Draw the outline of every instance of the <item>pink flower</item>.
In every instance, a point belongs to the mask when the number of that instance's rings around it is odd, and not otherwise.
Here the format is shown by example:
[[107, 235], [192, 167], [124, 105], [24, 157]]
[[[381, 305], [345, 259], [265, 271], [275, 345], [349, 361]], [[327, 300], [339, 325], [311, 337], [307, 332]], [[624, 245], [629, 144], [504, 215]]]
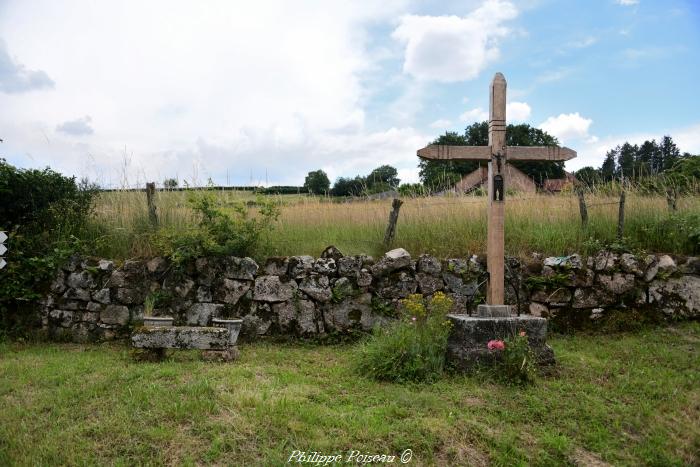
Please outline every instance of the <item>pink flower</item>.
[[416, 321], [416, 317], [414, 317], [416, 316], [412, 317], [412, 321]]
[[521, 337], [525, 337], [526, 336], [526, 332], [523, 330], [521, 330], [519, 334]]
[[505, 343], [501, 340], [490, 340], [487, 345], [488, 350], [504, 350], [505, 346]]

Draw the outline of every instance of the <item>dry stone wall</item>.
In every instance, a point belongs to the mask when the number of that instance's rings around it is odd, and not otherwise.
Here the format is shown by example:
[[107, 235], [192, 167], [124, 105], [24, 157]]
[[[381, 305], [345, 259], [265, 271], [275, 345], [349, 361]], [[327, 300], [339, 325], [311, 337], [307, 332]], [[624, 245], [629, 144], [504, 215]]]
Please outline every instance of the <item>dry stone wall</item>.
[[[74, 257], [59, 271], [41, 305], [42, 326], [53, 337], [78, 341], [109, 340], [126, 336], [143, 319], [145, 302], [154, 303], [153, 316], [174, 316], [175, 325], [207, 326], [215, 318], [243, 318], [242, 338], [278, 335], [312, 337], [371, 330], [375, 326], [396, 318], [399, 301], [412, 293], [432, 294], [440, 290], [454, 297], [454, 313], [470, 313], [485, 295], [486, 268], [482, 256], [441, 260], [426, 254], [413, 259], [404, 249], [392, 250], [376, 261], [370, 256], [346, 256], [331, 246], [319, 258], [301, 256], [269, 258], [262, 266], [250, 258], [201, 258], [185, 267], [177, 268], [164, 258], [118, 263], [109, 260]], [[698, 318], [700, 314], [700, 259], [650, 255], [640, 256], [603, 252], [585, 259], [578, 255], [544, 258], [536, 254], [526, 260], [507, 258], [507, 301], [522, 313], [551, 318], [555, 322], [564, 316], [570, 324], [572, 315], [580, 321], [594, 322], [617, 310], [633, 309], [643, 313], [655, 313], [668, 318]]]

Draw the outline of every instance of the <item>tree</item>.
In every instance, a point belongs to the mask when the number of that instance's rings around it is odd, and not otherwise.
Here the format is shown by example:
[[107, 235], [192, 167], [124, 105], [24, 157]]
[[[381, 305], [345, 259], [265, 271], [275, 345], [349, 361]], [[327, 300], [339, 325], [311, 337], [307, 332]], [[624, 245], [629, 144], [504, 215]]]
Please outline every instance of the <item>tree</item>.
[[163, 181], [163, 187], [166, 189], [173, 189], [178, 187], [178, 183], [177, 179], [173, 178], [168, 178]]
[[653, 174], [652, 166], [652, 162], [656, 154], [659, 150], [655, 140], [648, 141], [647, 139], [640, 147], [637, 152], [635, 160], [635, 173], [639, 176], [645, 176]]
[[313, 194], [323, 194], [328, 192], [330, 186], [330, 182], [327, 175], [324, 171], [319, 169], [319, 170], [309, 172], [305, 178], [304, 187], [307, 191]]
[[365, 178], [358, 175], [354, 178], [349, 178], [339, 177], [336, 181], [331, 191], [332, 196], [359, 196], [366, 188], [367, 184]]
[[366, 178], [368, 186], [371, 189], [380, 184], [391, 188], [397, 188], [401, 180], [397, 177], [398, 174], [397, 169], [389, 165], [383, 165], [373, 170]]
[[[428, 187], [432, 189], [445, 189], [454, 185], [462, 176], [475, 170], [479, 167], [479, 161], [440, 161], [420, 160], [419, 165], [421, 181]], [[506, 129], [506, 145], [511, 146], [550, 146], [559, 144], [557, 139], [543, 131], [526, 124], [513, 125], [509, 124]], [[460, 135], [455, 132], [447, 132], [435, 140], [431, 144], [484, 146], [488, 145], [488, 121], [474, 123], [466, 127], [464, 135]], [[564, 176], [563, 162], [535, 161], [519, 161], [511, 163], [516, 167], [540, 183], [547, 178], [560, 178]]]
[[632, 145], [627, 142], [625, 142], [622, 146], [618, 147], [617, 156], [617, 177], [621, 179], [630, 178], [634, 178], [635, 174], [635, 160], [639, 149], [637, 145]]
[[678, 148], [670, 136], [664, 136], [659, 144], [661, 156], [661, 160], [660, 164], [659, 171], [660, 172], [670, 169], [680, 157], [680, 152]]
[[614, 179], [616, 175], [616, 161], [619, 150], [619, 145], [617, 148], [610, 150], [606, 153], [605, 159], [600, 169], [600, 174], [603, 181], [610, 181]]
[[[478, 166], [478, 162], [474, 161], [432, 161], [421, 159], [419, 162], [419, 175], [422, 182], [429, 190], [443, 190], [453, 186], [462, 176], [475, 170]], [[460, 135], [456, 132], [447, 132], [433, 141], [432, 144], [451, 145], [459, 146], [462, 145], [477, 145], [468, 141], [467, 136], [471, 136], [476, 140], [476, 133], [481, 130], [477, 128], [472, 135], [469, 130], [470, 126], [464, 135]], [[471, 126], [481, 125], [475, 124]]]
[[594, 168], [590, 166], [586, 166], [578, 170], [575, 174], [576, 179], [582, 183], [588, 186], [592, 186], [600, 181], [600, 174], [599, 170]]
[[700, 182], [700, 155], [693, 156], [686, 152], [667, 173], [673, 177], [684, 177], [690, 179], [696, 179]]

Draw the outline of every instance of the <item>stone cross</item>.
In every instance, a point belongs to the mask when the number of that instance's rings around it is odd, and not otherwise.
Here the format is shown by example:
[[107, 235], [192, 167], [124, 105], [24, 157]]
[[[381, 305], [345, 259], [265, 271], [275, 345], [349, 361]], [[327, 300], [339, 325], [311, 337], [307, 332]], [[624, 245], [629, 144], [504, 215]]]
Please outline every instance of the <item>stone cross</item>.
[[576, 157], [576, 152], [566, 147], [549, 146], [543, 147], [506, 147], [506, 81], [502, 73], [496, 73], [490, 85], [490, 94], [488, 146], [463, 146], [431, 145], [417, 151], [418, 157], [431, 160], [469, 160], [488, 161], [488, 215], [487, 266], [489, 275], [487, 299], [488, 305], [504, 305], [504, 220], [505, 194], [507, 185], [505, 165], [507, 161], [564, 161]]

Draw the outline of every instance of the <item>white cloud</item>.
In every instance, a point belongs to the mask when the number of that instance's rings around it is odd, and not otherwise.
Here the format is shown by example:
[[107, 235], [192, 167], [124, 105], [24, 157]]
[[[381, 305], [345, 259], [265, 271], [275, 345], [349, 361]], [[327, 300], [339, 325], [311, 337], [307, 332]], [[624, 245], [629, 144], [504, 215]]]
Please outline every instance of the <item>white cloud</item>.
[[442, 129], [448, 127], [453, 123], [449, 120], [445, 119], [440, 119], [433, 122], [429, 125], [431, 128]]
[[469, 123], [476, 122], [480, 122], [486, 120], [488, 120], [489, 116], [488, 111], [486, 111], [480, 107], [479, 107], [466, 111], [459, 116], [460, 121]]
[[639, 0], [617, 0], [618, 5], [629, 6], [637, 5], [639, 2]]
[[45, 71], [39, 70], [30, 70], [10, 56], [4, 41], [0, 40], [0, 91], [9, 94], [19, 93], [42, 89], [49, 89], [54, 87], [54, 83]]
[[[0, 30], [9, 50], [30, 70], [40, 70], [55, 83], [55, 88], [43, 93], [0, 93], [0, 126], [3, 130], [3, 153], [10, 160], [38, 166], [49, 165], [66, 173], [99, 177], [106, 183], [118, 183], [124, 166], [131, 183], [176, 175], [225, 182], [227, 170], [232, 184], [248, 182], [252, 170], [254, 180], [264, 180], [266, 170], [271, 183], [298, 184], [309, 170], [327, 166], [334, 175], [344, 174], [344, 167], [363, 173], [386, 161], [400, 168], [415, 167], [415, 151], [430, 139], [406, 123], [369, 126], [365, 120], [366, 90], [363, 79], [377, 64], [368, 44], [368, 28], [378, 22], [388, 23], [403, 11], [402, 1], [349, 3], [265, 1], [255, 2], [212, 1], [204, 8], [194, 2], [149, 1], [58, 3], [46, 0], [34, 3], [10, 2], [3, 4]], [[100, 128], [85, 142], [65, 133], [66, 122], [74, 124], [76, 115], [90, 115]]]
[[92, 134], [94, 133], [94, 129], [90, 125], [92, 120], [90, 116], [86, 116], [84, 117], [67, 121], [61, 124], [56, 127], [56, 131], [75, 136], [82, 136]]
[[465, 17], [451, 16], [425, 16], [409, 15], [401, 17], [399, 25], [391, 35], [405, 46], [403, 70], [417, 79], [450, 82], [473, 79], [487, 66], [496, 61], [500, 57], [499, 40], [507, 36], [510, 30], [503, 23], [515, 18], [518, 13], [514, 5], [508, 1], [496, 0], [487, 0], [479, 7]]
[[521, 102], [511, 102], [506, 105], [506, 118], [508, 122], [515, 123], [524, 122], [528, 120], [531, 114], [531, 107], [527, 103]]
[[587, 138], [588, 134], [589, 128], [593, 121], [583, 117], [577, 112], [576, 113], [562, 114], [555, 117], [550, 117], [538, 126], [546, 132], [558, 138], [561, 144], [566, 144], [567, 140]]

